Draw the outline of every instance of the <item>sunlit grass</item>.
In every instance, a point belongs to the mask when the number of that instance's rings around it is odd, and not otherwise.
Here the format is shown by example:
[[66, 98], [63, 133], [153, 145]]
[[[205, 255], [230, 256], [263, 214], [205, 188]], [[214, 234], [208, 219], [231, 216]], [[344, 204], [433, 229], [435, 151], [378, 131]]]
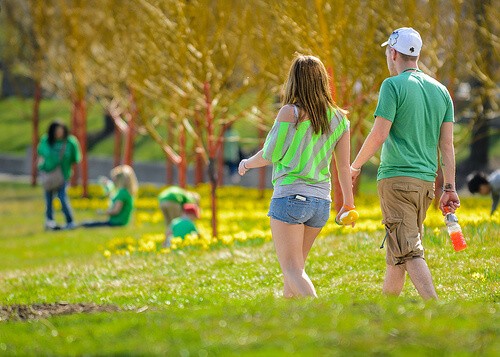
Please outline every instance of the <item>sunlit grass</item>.
[[[0, 354], [63, 355], [151, 354], [162, 355], [367, 355], [497, 355], [499, 351], [498, 335], [499, 325], [499, 216], [488, 217], [489, 199], [464, 197], [458, 214], [469, 246], [465, 251], [456, 253], [449, 242], [440, 213], [431, 208], [425, 230], [426, 258], [433, 274], [440, 301], [423, 304], [409, 280], [400, 299], [385, 298], [380, 293], [385, 265], [385, 251], [379, 248], [384, 235], [376, 195], [367, 195], [358, 198], [356, 203], [361, 215], [359, 223], [354, 229], [329, 225], [313, 247], [306, 268], [317, 289], [319, 298], [315, 300], [285, 300], [281, 298], [282, 282], [269, 231], [269, 221], [266, 215], [270, 192], [265, 192], [262, 199], [258, 190], [235, 188], [219, 189], [219, 240], [211, 237], [208, 186], [196, 188], [202, 195], [203, 214], [198, 223], [208, 241], [204, 247], [192, 239], [169, 251], [162, 251], [159, 246], [165, 228], [156, 201], [157, 187], [143, 186], [134, 220], [129, 227], [49, 232], [43, 232], [43, 205], [41, 189], [22, 185], [0, 183], [2, 223], [0, 227], [0, 305], [66, 302], [75, 303], [84, 302], [117, 305], [123, 312], [57, 316], [35, 322], [0, 322]], [[79, 189], [73, 189], [71, 195], [77, 221], [94, 217], [94, 209], [106, 207], [107, 201], [97, 187], [92, 187], [92, 199], [79, 199]]]

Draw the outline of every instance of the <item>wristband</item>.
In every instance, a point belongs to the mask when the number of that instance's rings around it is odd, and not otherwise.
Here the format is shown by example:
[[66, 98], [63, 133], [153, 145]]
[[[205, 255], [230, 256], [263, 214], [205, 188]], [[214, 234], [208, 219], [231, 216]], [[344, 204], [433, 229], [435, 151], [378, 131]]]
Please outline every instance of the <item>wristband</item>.
[[347, 211], [354, 210], [355, 208], [355, 206], [353, 206], [343, 205], [343, 208]]
[[350, 169], [356, 172], [360, 172], [361, 170], [361, 168], [357, 169], [358, 168], [354, 168], [351, 164]]

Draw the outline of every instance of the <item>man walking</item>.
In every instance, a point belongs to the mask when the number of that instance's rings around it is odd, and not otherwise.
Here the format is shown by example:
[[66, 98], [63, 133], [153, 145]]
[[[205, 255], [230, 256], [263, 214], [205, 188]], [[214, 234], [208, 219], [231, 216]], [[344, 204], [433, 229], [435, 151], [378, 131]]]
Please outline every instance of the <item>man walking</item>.
[[424, 259], [424, 249], [422, 244], [423, 222], [434, 195], [434, 183], [438, 166], [437, 161], [438, 148], [441, 154], [444, 182], [443, 191], [439, 205], [442, 211], [447, 205], [453, 213], [460, 204], [455, 188], [455, 157], [453, 143], [453, 104], [447, 88], [420, 70], [418, 64], [422, 41], [419, 33], [411, 28], [404, 27], [394, 31], [382, 46], [387, 46], [385, 51], [388, 68], [391, 76], [382, 83], [377, 107], [374, 114], [375, 122], [360, 151], [350, 167], [353, 180], [359, 175], [361, 168], [378, 150], [382, 145], [381, 160], [377, 176], [378, 190], [387, 239], [386, 270], [383, 292], [390, 295], [399, 295], [403, 288], [407, 271], [420, 296], [425, 300], [437, 298], [430, 271]]

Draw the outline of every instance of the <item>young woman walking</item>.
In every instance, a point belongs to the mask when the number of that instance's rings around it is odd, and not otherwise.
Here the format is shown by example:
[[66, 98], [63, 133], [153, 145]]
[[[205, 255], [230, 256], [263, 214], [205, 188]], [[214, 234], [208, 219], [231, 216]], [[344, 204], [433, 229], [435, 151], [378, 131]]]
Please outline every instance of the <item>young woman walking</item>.
[[251, 157], [240, 162], [238, 171], [242, 176], [250, 169], [273, 164], [272, 178], [274, 190], [268, 215], [271, 221], [271, 228], [276, 252], [284, 278], [284, 296], [288, 298], [299, 296], [317, 296], [314, 286], [305, 271], [305, 261], [314, 241], [329, 218], [331, 202], [331, 181], [330, 166], [333, 154], [335, 155], [339, 179], [344, 201], [343, 207], [338, 214], [338, 218], [343, 213], [354, 208], [354, 202], [350, 172], [350, 143], [349, 124], [344, 111], [337, 107], [331, 98], [328, 74], [322, 62], [314, 56], [297, 55], [293, 61], [284, 88], [284, 96], [282, 106], [261, 150]]

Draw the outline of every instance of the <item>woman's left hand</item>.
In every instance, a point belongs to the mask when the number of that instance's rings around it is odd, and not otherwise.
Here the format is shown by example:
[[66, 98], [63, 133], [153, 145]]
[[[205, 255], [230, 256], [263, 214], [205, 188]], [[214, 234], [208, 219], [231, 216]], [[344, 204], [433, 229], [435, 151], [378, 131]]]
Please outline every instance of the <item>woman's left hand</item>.
[[[335, 219], [335, 221], [338, 225], [340, 221], [340, 217], [343, 216], [341, 215], [349, 211], [349, 209], [344, 205], [339, 211]], [[352, 228], [353, 227], [355, 226], [356, 222], [353, 222], [350, 224]]]
[[238, 169], [238, 173], [242, 176], [246, 174], [246, 173], [249, 169], [247, 165], [246, 166], [247, 159], [244, 159], [240, 161]]

